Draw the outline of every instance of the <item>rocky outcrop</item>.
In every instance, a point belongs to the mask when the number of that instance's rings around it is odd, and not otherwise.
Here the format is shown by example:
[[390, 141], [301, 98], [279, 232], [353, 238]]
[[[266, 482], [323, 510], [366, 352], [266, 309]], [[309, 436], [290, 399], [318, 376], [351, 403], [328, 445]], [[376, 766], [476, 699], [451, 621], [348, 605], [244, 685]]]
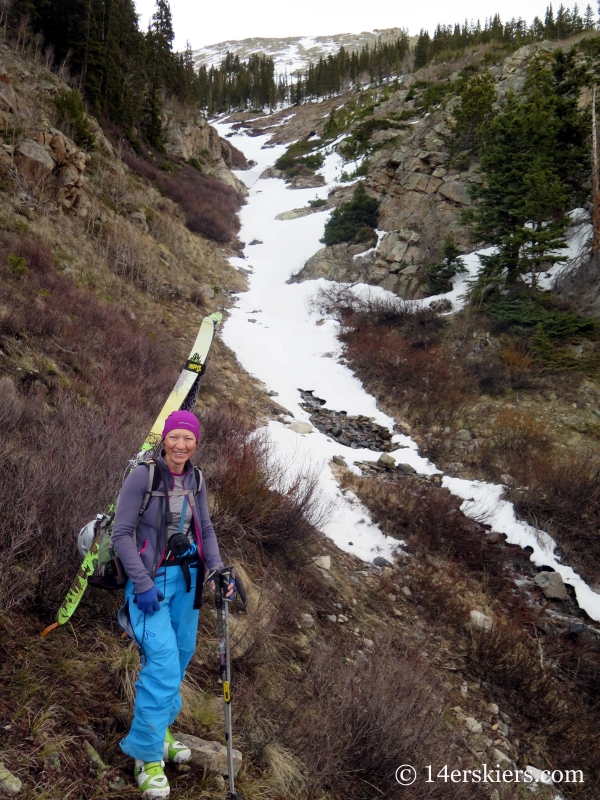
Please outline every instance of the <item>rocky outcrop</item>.
[[321, 278], [335, 281], [355, 283], [359, 282], [379, 286], [405, 299], [415, 299], [425, 296], [427, 279], [424, 267], [420, 259], [420, 236], [413, 231], [405, 229], [386, 234], [382, 239], [377, 248], [362, 244], [344, 243], [321, 249], [307, 261], [303, 269], [290, 281], [299, 282]]
[[466, 247], [468, 243], [466, 230], [460, 225], [460, 211], [470, 204], [469, 186], [479, 178], [472, 172], [459, 172], [448, 166], [449, 157], [443, 137], [447, 130], [447, 124], [439, 111], [416, 124], [414, 132], [391, 149], [383, 149], [374, 155], [366, 182], [369, 192], [381, 200], [379, 228], [389, 232], [404, 230], [412, 231], [419, 236], [419, 244], [411, 253], [414, 263], [425, 263], [438, 256], [444, 238], [449, 232], [458, 244]]
[[524, 46], [520, 48], [510, 56], [506, 58], [502, 66], [501, 72], [496, 87], [498, 97], [502, 99], [509, 90], [520, 92], [525, 84], [525, 74], [526, 68], [531, 59], [537, 54], [551, 52], [559, 46], [557, 43], [546, 40], [545, 41]]
[[177, 157], [189, 162], [192, 158], [206, 173], [231, 186], [244, 195], [248, 194], [247, 187], [231, 172], [232, 168], [248, 168], [249, 166], [242, 154], [233, 148], [228, 141], [220, 137], [216, 129], [201, 116], [191, 119], [180, 113], [166, 111], [163, 115], [163, 138], [166, 151], [169, 155]]
[[61, 212], [73, 211], [83, 218], [87, 216], [90, 205], [89, 199], [84, 190], [85, 182], [84, 174], [86, 163], [86, 154], [76, 146], [74, 142], [57, 129], [50, 128], [23, 138], [17, 145], [3, 145], [0, 149], [0, 162], [10, 170], [14, 170], [26, 201], [28, 193], [33, 193], [37, 198], [55, 202]]
[[[370, 159], [365, 184], [369, 194], [380, 201], [379, 229], [386, 232], [375, 252], [361, 245], [345, 244], [321, 250], [308, 261], [296, 280], [322, 277], [343, 282], [362, 282], [383, 287], [406, 299], [422, 297], [427, 290], [427, 266], [440, 261], [443, 241], [449, 233], [464, 252], [470, 248], [468, 229], [461, 224], [461, 212], [471, 204], [471, 187], [480, 180], [473, 162], [468, 169], [458, 170], [449, 162], [448, 137], [453, 105], [459, 100], [454, 97], [444, 105], [413, 121], [401, 132], [396, 121], [412, 111], [418, 118], [419, 112], [409, 97], [409, 87], [416, 82], [416, 76], [407, 76], [405, 83], [374, 111], [374, 117], [390, 120], [390, 127], [376, 130], [370, 140], [376, 147]], [[524, 46], [507, 58], [501, 66], [492, 68], [499, 100], [510, 90], [520, 91], [524, 84], [527, 65], [537, 54], [551, 51], [557, 46], [551, 41]], [[436, 75], [423, 75], [429, 80], [436, 80]], [[459, 78], [457, 72], [450, 80]]]

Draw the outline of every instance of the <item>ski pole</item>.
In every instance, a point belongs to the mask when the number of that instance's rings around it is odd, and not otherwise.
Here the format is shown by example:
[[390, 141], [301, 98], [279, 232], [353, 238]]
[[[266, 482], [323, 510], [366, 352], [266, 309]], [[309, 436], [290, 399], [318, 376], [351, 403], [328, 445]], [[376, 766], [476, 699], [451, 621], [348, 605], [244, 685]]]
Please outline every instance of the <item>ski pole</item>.
[[[241, 581], [232, 567], [212, 569], [207, 576], [205, 583], [214, 581], [215, 587], [215, 604], [217, 615], [217, 627], [220, 677], [223, 688], [223, 695], [225, 706], [225, 726], [227, 753], [229, 791], [227, 800], [242, 800], [241, 796], [235, 792], [233, 761], [231, 686], [231, 670], [229, 632], [229, 601], [225, 597], [229, 585], [232, 579], [235, 580], [236, 589], [242, 601], [242, 612], [247, 610], [247, 597]], [[235, 598], [235, 593], [231, 599]]]

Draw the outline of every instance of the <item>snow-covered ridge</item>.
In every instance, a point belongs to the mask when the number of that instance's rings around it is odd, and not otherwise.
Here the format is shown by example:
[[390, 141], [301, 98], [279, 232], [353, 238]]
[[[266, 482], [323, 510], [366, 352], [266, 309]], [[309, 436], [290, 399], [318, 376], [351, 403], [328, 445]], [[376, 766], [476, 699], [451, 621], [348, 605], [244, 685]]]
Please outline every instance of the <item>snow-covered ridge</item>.
[[350, 52], [361, 49], [367, 44], [372, 45], [379, 41], [383, 42], [394, 41], [403, 33], [401, 28], [389, 28], [368, 32], [339, 34], [328, 36], [314, 36], [279, 38], [264, 38], [258, 37], [241, 40], [230, 40], [207, 46], [194, 51], [194, 63], [197, 68], [203, 65], [218, 67], [228, 52], [239, 56], [241, 60], [247, 59], [250, 55], [260, 53], [273, 58], [275, 62], [275, 72], [279, 75], [292, 75], [295, 71], [307, 69], [309, 62], [317, 62], [320, 57], [335, 53], [342, 45]]

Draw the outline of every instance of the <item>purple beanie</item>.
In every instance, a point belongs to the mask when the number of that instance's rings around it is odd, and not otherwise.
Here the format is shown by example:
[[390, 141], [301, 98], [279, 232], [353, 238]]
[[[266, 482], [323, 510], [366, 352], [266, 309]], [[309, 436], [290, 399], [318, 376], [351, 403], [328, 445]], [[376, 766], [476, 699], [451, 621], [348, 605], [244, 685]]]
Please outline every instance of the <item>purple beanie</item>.
[[174, 430], [179, 429], [187, 430], [193, 433], [198, 441], [200, 437], [200, 429], [199, 422], [195, 415], [188, 411], [175, 411], [169, 415], [165, 422], [162, 437], [164, 440], [168, 433]]

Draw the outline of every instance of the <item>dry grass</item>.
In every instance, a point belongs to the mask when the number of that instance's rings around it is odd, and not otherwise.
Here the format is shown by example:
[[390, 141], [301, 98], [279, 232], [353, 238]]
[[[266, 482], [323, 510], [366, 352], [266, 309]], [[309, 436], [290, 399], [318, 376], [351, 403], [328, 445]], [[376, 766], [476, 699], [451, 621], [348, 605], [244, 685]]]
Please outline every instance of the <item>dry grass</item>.
[[474, 637], [471, 653], [471, 669], [481, 678], [498, 688], [512, 708], [518, 709], [536, 727], [543, 720], [540, 732], [545, 739], [550, 762], [561, 765], [561, 769], [582, 769], [588, 786], [585, 796], [593, 797], [590, 793], [600, 778], [600, 772], [597, 755], [600, 744], [600, 724], [596, 709], [576, 692], [571, 690], [549, 662], [544, 659], [543, 649], [534, 640], [511, 621], [504, 621], [495, 624], [490, 633], [481, 634]]
[[119, 277], [133, 284], [143, 290], [159, 296], [162, 289], [161, 274], [163, 270], [157, 251], [156, 245], [149, 237], [145, 237], [132, 223], [119, 217], [117, 217], [99, 227], [97, 233], [98, 251], [105, 260], [110, 270]]
[[[403, 763], [437, 763], [442, 753], [449, 752], [454, 740], [442, 717], [444, 699], [441, 687], [406, 641], [383, 637], [378, 639], [373, 653], [361, 655], [340, 640], [322, 641], [310, 663], [294, 682], [289, 680], [275, 697], [256, 696], [255, 702], [260, 710], [252, 738], [256, 758], [268, 759], [273, 744], [293, 752], [305, 768], [305, 791], [292, 796], [307, 798], [332, 797], [372, 798], [376, 787], [377, 796], [390, 798], [398, 796], [398, 786], [394, 778], [396, 768]], [[413, 786], [402, 790], [402, 796], [412, 799], [435, 797], [469, 798], [477, 795], [472, 787], [432, 786], [418, 780]], [[250, 719], [244, 719], [246, 736], [250, 735]], [[358, 657], [343, 659], [349, 654]]]

